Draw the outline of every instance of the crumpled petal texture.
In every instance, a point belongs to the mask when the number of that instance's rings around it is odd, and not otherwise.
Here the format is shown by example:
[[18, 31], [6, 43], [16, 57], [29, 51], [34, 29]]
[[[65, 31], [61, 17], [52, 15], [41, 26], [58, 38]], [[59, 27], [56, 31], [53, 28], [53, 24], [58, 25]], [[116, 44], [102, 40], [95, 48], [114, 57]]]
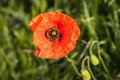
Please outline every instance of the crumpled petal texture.
[[[54, 59], [61, 58], [65, 56], [71, 52], [75, 47], [76, 45], [76, 41], [79, 37], [80, 35], [80, 31], [79, 27], [75, 21], [70, 17], [67, 15], [63, 13], [57, 12], [46, 12], [48, 13], [43, 13], [36, 16], [31, 20], [30, 24], [30, 28], [33, 32], [33, 38], [35, 46], [37, 46], [36, 53], [35, 51], [35, 55], [41, 58]], [[60, 31], [61, 35], [62, 35], [60, 39], [53, 42], [52, 42], [45, 36], [45, 32], [49, 29], [55, 26], [56, 26], [59, 31]]]

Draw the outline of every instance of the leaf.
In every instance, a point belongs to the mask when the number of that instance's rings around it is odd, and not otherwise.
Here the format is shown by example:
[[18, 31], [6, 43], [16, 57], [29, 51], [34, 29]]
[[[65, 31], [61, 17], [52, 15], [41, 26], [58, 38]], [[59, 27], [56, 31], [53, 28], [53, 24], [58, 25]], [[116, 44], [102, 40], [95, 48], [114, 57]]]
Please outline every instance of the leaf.
[[42, 0], [40, 8], [40, 11], [41, 13], [45, 11], [47, 7], [47, 1], [46, 0]]

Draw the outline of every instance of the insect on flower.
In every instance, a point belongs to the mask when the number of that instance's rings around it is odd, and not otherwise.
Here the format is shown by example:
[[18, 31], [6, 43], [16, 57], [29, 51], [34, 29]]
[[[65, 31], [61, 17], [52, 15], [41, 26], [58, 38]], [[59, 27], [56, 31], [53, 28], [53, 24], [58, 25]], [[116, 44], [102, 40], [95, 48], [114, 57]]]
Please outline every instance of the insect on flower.
[[36, 16], [31, 20], [30, 24], [30, 28], [33, 32], [33, 35], [34, 45], [37, 47], [35, 52], [35, 56], [37, 56], [41, 58], [54, 59], [61, 58], [68, 54], [74, 49], [76, 45], [76, 41], [80, 35], [80, 31], [79, 27], [75, 21], [70, 17], [67, 15], [63, 13], [57, 12], [45, 12], [47, 13], [43, 13]]

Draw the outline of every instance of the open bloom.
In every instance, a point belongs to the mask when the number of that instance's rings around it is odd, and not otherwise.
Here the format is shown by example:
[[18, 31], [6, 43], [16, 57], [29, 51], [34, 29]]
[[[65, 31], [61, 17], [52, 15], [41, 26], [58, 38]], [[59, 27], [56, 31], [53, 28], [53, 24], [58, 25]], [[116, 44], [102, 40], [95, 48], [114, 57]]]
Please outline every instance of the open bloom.
[[37, 46], [35, 53], [35, 56], [37, 56], [41, 58], [54, 59], [58, 58], [62, 58], [63, 57], [69, 53], [74, 49], [76, 45], [76, 41], [78, 38], [80, 34], [80, 30], [78, 25], [77, 24], [72, 18], [65, 14], [58, 12], [46, 12], [48, 13], [43, 13], [36, 16], [31, 20], [30, 24], [30, 28], [33, 32], [33, 38], [35, 46]]

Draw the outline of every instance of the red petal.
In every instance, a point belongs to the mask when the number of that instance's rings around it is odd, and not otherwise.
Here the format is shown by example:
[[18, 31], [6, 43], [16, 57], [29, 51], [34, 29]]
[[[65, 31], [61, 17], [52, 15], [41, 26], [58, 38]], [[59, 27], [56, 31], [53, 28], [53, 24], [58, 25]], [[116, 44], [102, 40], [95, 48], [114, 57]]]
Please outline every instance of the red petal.
[[63, 49], [65, 49], [69, 43], [71, 39], [72, 35], [72, 31], [73, 29], [72, 24], [70, 22], [71, 18], [68, 16], [64, 14], [61, 14], [58, 25], [58, 27], [62, 35], [61, 40], [60, 38], [59, 42]]
[[64, 57], [66, 55], [62, 49], [61, 45], [60, 47], [58, 41], [56, 41], [53, 45], [43, 50], [39, 53], [38, 57], [45, 58], [53, 59], [60, 58]]
[[40, 48], [37, 47], [35, 52], [35, 56], [38, 56], [40, 52]]
[[42, 19], [43, 18], [39, 15], [35, 17], [31, 20], [30, 25], [30, 29], [33, 31], [35, 31], [38, 26], [40, 23]]

